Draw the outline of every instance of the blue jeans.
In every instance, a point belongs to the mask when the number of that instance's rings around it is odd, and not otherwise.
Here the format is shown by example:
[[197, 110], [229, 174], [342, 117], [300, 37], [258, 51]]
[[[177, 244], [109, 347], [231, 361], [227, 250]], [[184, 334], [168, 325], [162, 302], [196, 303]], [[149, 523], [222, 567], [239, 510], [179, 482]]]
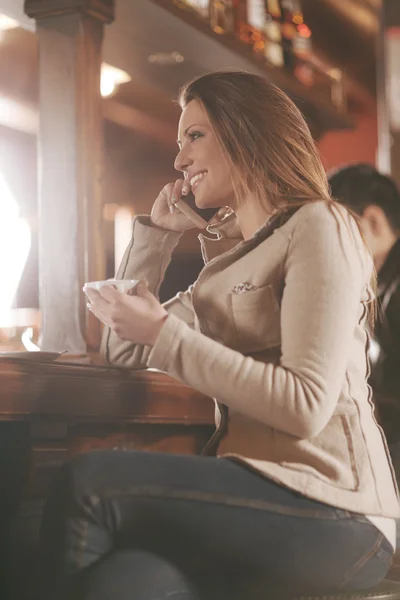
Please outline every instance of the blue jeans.
[[48, 501], [43, 520], [42, 543], [49, 596], [60, 598], [62, 589], [68, 598], [92, 600], [187, 600], [238, 598], [267, 600], [269, 590], [279, 590], [292, 593], [361, 589], [374, 586], [383, 579], [390, 566], [393, 552], [385, 537], [362, 515], [353, 514], [309, 499], [269, 480], [230, 460], [217, 458], [128, 451], [100, 451], [79, 456], [60, 470]]

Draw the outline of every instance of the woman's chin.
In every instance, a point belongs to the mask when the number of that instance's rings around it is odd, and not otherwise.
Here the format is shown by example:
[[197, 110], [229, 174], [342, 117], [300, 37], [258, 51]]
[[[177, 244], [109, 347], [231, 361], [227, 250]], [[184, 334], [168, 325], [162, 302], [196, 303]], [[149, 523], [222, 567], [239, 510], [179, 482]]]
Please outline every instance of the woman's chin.
[[231, 206], [234, 201], [234, 196], [233, 192], [230, 194], [216, 194], [214, 187], [209, 185], [210, 182], [202, 180], [195, 188], [193, 192], [195, 199], [196, 206], [200, 209], [218, 209], [224, 206]]
[[219, 208], [220, 206], [217, 199], [209, 198], [211, 197], [199, 190], [199, 193], [196, 189], [195, 197], [195, 201], [196, 205], [199, 209], [204, 209]]
[[205, 209], [210, 207], [209, 204], [207, 197], [205, 194], [203, 194], [201, 190], [196, 189], [193, 193], [194, 193], [196, 206], [200, 209]]

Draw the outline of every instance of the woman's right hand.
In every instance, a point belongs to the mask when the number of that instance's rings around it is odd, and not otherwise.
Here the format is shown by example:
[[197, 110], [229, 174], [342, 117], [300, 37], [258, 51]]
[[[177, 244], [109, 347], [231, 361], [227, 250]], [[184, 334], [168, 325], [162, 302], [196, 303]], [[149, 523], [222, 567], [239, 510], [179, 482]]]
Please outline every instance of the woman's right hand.
[[196, 227], [192, 220], [185, 216], [174, 204], [182, 195], [184, 196], [189, 193], [191, 189], [188, 181], [183, 179], [179, 179], [174, 183], [168, 183], [161, 191], [156, 199], [152, 208], [150, 219], [152, 224], [158, 227], [168, 230], [178, 232], [182, 232]]

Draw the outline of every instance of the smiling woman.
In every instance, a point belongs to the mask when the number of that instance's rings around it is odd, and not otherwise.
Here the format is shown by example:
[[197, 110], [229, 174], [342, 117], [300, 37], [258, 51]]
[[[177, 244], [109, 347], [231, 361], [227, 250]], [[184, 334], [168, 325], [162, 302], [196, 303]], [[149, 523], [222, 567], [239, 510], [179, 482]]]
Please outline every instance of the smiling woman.
[[[190, 82], [182, 91], [176, 167], [185, 176], [164, 186], [155, 201], [151, 213], [134, 218], [132, 236], [116, 278], [142, 280], [132, 297], [108, 286], [87, 290], [91, 309], [105, 324], [102, 351], [107, 361], [124, 368], [156, 368], [216, 399], [216, 431], [201, 456], [164, 455], [141, 452], [109, 452], [84, 455], [62, 468], [45, 512], [43, 534], [50, 598], [66, 590], [71, 598], [127, 600], [133, 598], [236, 599], [264, 597], [271, 588], [298, 594], [369, 588], [384, 578], [394, 551], [395, 517], [399, 515], [399, 506], [385, 444], [369, 399], [366, 320], [373, 313], [372, 264], [354, 217], [329, 197], [327, 179], [308, 128], [297, 108], [284, 93], [260, 77], [244, 72], [217, 72]], [[173, 251], [183, 231], [195, 226], [179, 209], [179, 199], [193, 191], [198, 208], [221, 208], [200, 239], [205, 265], [194, 285], [162, 305], [156, 297]]]

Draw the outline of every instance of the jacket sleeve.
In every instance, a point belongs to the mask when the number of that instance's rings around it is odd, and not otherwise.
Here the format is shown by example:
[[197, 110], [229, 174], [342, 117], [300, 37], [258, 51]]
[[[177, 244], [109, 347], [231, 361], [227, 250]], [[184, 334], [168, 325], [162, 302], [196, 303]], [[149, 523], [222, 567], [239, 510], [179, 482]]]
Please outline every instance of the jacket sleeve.
[[355, 224], [341, 214], [335, 215], [326, 207], [320, 205], [307, 207], [296, 224], [289, 243], [285, 262], [284, 287], [281, 309], [282, 356], [279, 364], [264, 363], [226, 347], [196, 331], [190, 330], [187, 325], [172, 315], [167, 318], [149, 357], [149, 366], [162, 370], [246, 416], [269, 426], [300, 438], [314, 437], [323, 429], [331, 418], [341, 392], [357, 323], [365, 314], [366, 307], [360, 301], [366, 287], [371, 267]]
[[[164, 278], [165, 272], [170, 262], [172, 253], [182, 234], [164, 230], [151, 225], [149, 216], [139, 216], [134, 219], [132, 236], [131, 241], [125, 252], [116, 277], [122, 279], [132, 279], [145, 281], [150, 291], [158, 297], [160, 286]], [[136, 345], [131, 342], [120, 339], [109, 327], [105, 327], [103, 333], [100, 353], [107, 362], [120, 366], [141, 369], [147, 368], [147, 361], [151, 348], [147, 346]], [[191, 297], [192, 286], [185, 292], [181, 292], [163, 305], [169, 313], [174, 315], [189, 327], [193, 327], [194, 321], [194, 313]]]

